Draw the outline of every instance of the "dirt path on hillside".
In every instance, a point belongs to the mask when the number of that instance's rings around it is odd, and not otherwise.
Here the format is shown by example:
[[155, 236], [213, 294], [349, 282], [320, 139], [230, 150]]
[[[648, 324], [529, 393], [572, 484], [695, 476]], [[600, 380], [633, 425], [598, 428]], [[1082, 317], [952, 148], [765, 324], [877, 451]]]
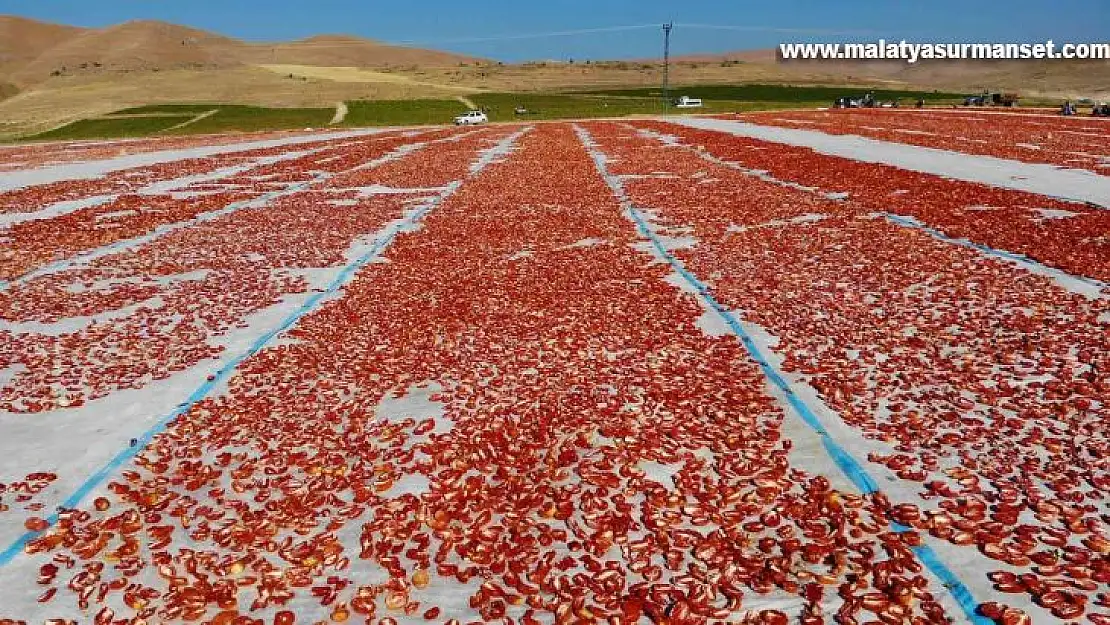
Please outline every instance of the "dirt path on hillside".
[[218, 113], [220, 109], [212, 109], [196, 116], [186, 121], [166, 129], [161, 132], [167, 132], [172, 131], [189, 126]]
[[336, 112], [329, 124], [332, 125], [336, 125], [342, 123], [345, 119], [349, 112], [349, 108], [345, 101], [336, 102]]

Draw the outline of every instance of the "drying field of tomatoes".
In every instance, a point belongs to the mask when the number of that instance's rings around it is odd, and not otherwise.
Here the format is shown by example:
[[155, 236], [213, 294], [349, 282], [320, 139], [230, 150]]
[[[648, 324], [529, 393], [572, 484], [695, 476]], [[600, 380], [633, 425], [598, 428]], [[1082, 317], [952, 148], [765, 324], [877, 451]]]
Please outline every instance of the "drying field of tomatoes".
[[141, 138], [109, 141], [78, 141], [0, 146], [0, 172], [62, 165], [71, 163], [159, 152], [173, 149], [206, 148], [243, 143], [245, 137], [253, 141], [281, 140], [300, 133], [283, 131], [245, 134], [211, 135], [197, 135], [168, 138], [164, 137], [145, 139]]
[[[754, 173], [764, 173], [779, 180], [851, 199], [853, 204], [876, 212], [914, 219], [953, 238], [1024, 256], [1074, 276], [1110, 283], [1110, 197], [1098, 197], [1104, 204], [1072, 201], [979, 183], [912, 171], [888, 164], [861, 162], [848, 158], [820, 153], [809, 148], [648, 121], [642, 126], [664, 134], [679, 135], [680, 142], [707, 155]], [[1090, 178], [1110, 180], [1110, 178], [1091, 174]]]
[[265, 146], [230, 143], [205, 156], [147, 146], [150, 163], [127, 168], [77, 159], [37, 184], [0, 186], [0, 434], [0, 623], [416, 624], [974, 624], [1110, 623], [1110, 258], [1104, 209], [669, 123], [604, 121], [277, 138]]
[[813, 130], [835, 134], [852, 134], [881, 140], [985, 155], [1034, 163], [1043, 163], [1110, 174], [1110, 119], [1084, 117], [1068, 118], [1050, 115], [984, 113], [968, 110], [946, 112], [884, 109], [847, 109], [841, 110], [746, 114], [738, 117], [755, 123]]

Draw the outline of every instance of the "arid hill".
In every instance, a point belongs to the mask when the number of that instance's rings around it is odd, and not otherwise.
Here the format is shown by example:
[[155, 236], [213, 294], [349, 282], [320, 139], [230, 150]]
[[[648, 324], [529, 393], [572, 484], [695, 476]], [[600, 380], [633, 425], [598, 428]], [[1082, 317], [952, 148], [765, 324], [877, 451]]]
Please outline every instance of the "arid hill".
[[[0, 136], [22, 135], [132, 106], [167, 103], [222, 102], [284, 107], [332, 107], [345, 100], [368, 99], [460, 98], [479, 91], [550, 91], [659, 85], [662, 69], [659, 59], [583, 63], [547, 62], [507, 64], [446, 52], [392, 45], [348, 35], [323, 35], [292, 42], [253, 43], [183, 26], [154, 21], [135, 21], [105, 28], [80, 28], [0, 15]], [[1017, 91], [1027, 98], [1081, 98], [1110, 99], [1110, 61], [974, 62], [855, 62], [779, 61], [775, 50], [758, 50], [675, 58], [670, 74], [674, 85], [761, 83], [817, 84], [919, 88], [975, 93], [983, 89]]]
[[450, 53], [388, 45], [352, 36], [320, 36], [294, 42], [250, 43], [193, 28], [155, 21], [135, 21], [100, 29], [90, 29], [50, 24], [13, 16], [0, 16], [0, 81], [28, 87], [59, 77], [165, 71], [186, 69], [201, 70], [225, 69], [261, 64], [370, 67], [447, 66], [477, 62], [475, 58]]
[[103, 29], [83, 29], [41, 52], [33, 59], [15, 69], [11, 76], [17, 84], [26, 85], [38, 83], [52, 76], [88, 73], [163, 70], [186, 68], [198, 69], [228, 67], [242, 64], [237, 57], [244, 44], [235, 40], [198, 30], [160, 22], [135, 21]]
[[12, 68], [33, 60], [50, 49], [82, 33], [84, 29], [75, 27], [41, 22], [13, 16], [0, 16], [0, 75]]
[[249, 44], [241, 50], [239, 58], [245, 62], [261, 64], [298, 65], [329, 67], [450, 67], [465, 63], [475, 63], [483, 60], [453, 53], [391, 45], [357, 37], [341, 35], [325, 35], [287, 43], [269, 44]]

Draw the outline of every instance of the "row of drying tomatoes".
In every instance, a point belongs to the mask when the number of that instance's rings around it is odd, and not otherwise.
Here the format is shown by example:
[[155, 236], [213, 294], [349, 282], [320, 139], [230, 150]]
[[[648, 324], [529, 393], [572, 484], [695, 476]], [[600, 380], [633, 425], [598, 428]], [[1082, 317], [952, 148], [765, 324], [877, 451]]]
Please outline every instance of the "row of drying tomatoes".
[[[347, 250], [356, 239], [371, 236], [390, 220], [400, 217], [420, 192], [360, 197], [359, 191], [334, 186], [332, 179], [269, 201], [262, 207], [249, 206], [163, 234], [137, 247], [105, 256], [73, 270], [51, 273], [11, 287], [0, 296], [4, 319], [16, 327], [0, 332], [0, 349], [6, 362], [23, 365], [0, 392], [5, 409], [33, 413], [76, 406], [122, 389], [142, 388], [223, 353], [219, 338], [237, 330], [247, 316], [310, 288], [298, 272], [345, 265]], [[267, 173], [266, 180], [286, 187], [303, 177], [303, 169], [341, 175], [423, 139], [395, 135], [368, 139], [328, 152], [297, 159]], [[209, 200], [166, 200], [173, 214], [220, 207]], [[475, 140], [426, 147], [428, 154], [442, 148], [466, 156], [482, 147]], [[54, 250], [65, 248], [65, 236], [49, 243]], [[78, 228], [70, 238], [88, 237]], [[156, 213], [160, 219], [169, 219], [168, 213]], [[249, 188], [256, 197], [263, 189]], [[59, 328], [54, 332], [36, 323]]]
[[[709, 279], [715, 298], [777, 337], [784, 370], [800, 375], [845, 422], [885, 447], [868, 455], [920, 498], [893, 508], [893, 519], [956, 545], [973, 546], [1005, 568], [1026, 573], [1021, 582], [995, 587], [1006, 592], [1025, 593], [1064, 621], [1084, 614], [1097, 623], [1108, 615], [1085, 610], [1091, 603], [1110, 608], [1104, 586], [1110, 579], [1108, 519], [1103, 508], [1110, 479], [1105, 467], [1110, 444], [1102, 432], [1110, 388], [1105, 299], [1090, 300], [1063, 290], [1049, 280], [875, 217], [867, 202], [833, 200], [712, 161], [701, 151], [668, 145], [657, 137], [613, 124], [596, 126], [594, 133], [626, 181], [631, 202], [654, 213], [661, 223], [686, 229], [699, 243], [677, 253], [694, 273]], [[772, 160], [778, 146], [752, 146], [729, 137], [639, 123], [688, 143], [699, 142], [707, 153], [752, 168]], [[911, 187], [906, 198], [920, 200]], [[840, 173], [849, 185], [851, 171]]]
[[[642, 250], [642, 240], [571, 127], [545, 124], [521, 138], [512, 154], [475, 175], [424, 219], [422, 230], [398, 237], [383, 262], [365, 266], [343, 293], [297, 323], [283, 341], [244, 362], [222, 395], [205, 400], [170, 424], [88, 507], [67, 512], [25, 550], [38, 570], [46, 615], [87, 614], [97, 623], [197, 620], [214, 623], [374, 622], [635, 623], [780, 623], [943, 622], [947, 616], [942, 589], [931, 584], [913, 550], [921, 534], [889, 531], [890, 502], [832, 487], [829, 478], [800, 469], [779, 408], [758, 369], [734, 339], [707, 335], [699, 326], [702, 308], [667, 281], [668, 269]], [[1029, 621], [1011, 608], [1000, 608], [1013, 623]]]

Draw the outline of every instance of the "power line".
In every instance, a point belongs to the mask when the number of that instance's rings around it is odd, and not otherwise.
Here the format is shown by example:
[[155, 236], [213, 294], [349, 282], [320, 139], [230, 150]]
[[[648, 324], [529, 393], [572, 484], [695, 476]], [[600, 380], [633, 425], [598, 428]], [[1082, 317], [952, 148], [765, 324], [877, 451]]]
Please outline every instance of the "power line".
[[678, 23], [682, 28], [747, 32], [767, 32], [785, 34], [800, 34], [846, 36], [857, 36], [876, 35], [876, 31], [860, 30], [844, 30], [809, 28], [788, 28], [753, 26], [741, 26], [706, 24], [688, 23]]
[[639, 24], [633, 25], [554, 31], [541, 33], [513, 34], [477, 37], [431, 40], [404, 40], [391, 43], [397, 45], [435, 45], [455, 43], [475, 43], [546, 38], [617, 32], [658, 28], [658, 24]]
[[[390, 41], [373, 39], [372, 43], [402, 47], [438, 45], [464, 43], [478, 43], [526, 40], [654, 29], [658, 28], [659, 24], [634, 24], [630, 25], [562, 30], [546, 32], [505, 34], [485, 36], [419, 40], [415, 39]], [[741, 32], [760, 32], [801, 35], [852, 36], [861, 36], [876, 35], [876, 31], [858, 30], [844, 30], [809, 28], [787, 28], [760, 26], [745, 26], [691, 23], [673, 23], [681, 28]], [[300, 41], [270, 43], [260, 42], [256, 45], [268, 46], [273, 45], [294, 45], [298, 47], [335, 47], [365, 45], [366, 41], [339, 40], [327, 41]]]
[[[433, 45], [451, 43], [474, 43], [547, 38], [651, 29], [658, 28], [658, 24], [635, 24], [631, 25], [564, 30], [538, 33], [494, 35], [478, 37], [455, 38], [432, 40], [404, 40], [392, 42], [396, 45]], [[876, 35], [875, 31], [861, 30], [845, 30], [810, 28], [787, 28], [763, 26], [743, 26], [691, 23], [678, 23], [682, 28], [744, 32], [764, 32], [788, 34], [837, 35], [847, 36], [860, 35]]]
[[670, 36], [674, 25], [673, 22], [663, 23], [664, 41], [664, 61], [663, 84], [662, 88], [663, 96], [663, 115], [667, 116], [669, 105], [669, 73], [670, 51]]

